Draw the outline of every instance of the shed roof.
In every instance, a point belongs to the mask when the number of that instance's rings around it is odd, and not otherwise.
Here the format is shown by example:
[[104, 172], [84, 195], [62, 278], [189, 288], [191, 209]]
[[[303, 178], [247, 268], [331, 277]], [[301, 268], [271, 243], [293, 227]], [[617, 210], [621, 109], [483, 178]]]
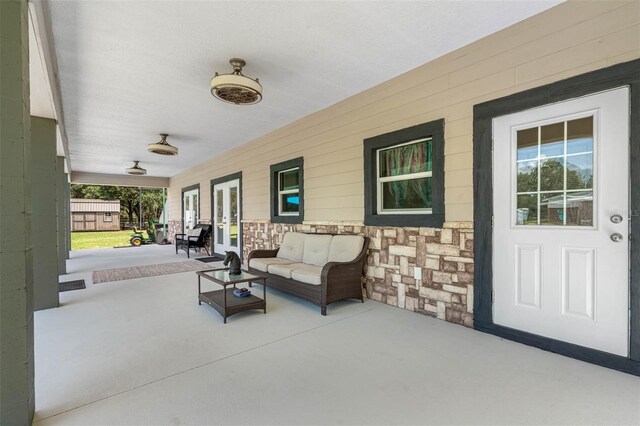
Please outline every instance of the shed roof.
[[71, 199], [71, 205], [70, 209], [72, 213], [75, 212], [120, 212], [120, 200], [108, 200], [86, 199]]

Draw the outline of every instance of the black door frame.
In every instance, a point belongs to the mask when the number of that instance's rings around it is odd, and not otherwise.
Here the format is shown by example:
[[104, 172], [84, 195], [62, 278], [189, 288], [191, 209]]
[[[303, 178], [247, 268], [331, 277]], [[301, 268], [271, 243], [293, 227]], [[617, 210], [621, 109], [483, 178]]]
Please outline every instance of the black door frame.
[[[214, 254], [215, 240], [214, 242], [215, 233], [213, 229], [215, 225], [214, 216], [215, 209], [214, 202], [214, 186], [218, 184], [238, 179], [239, 180], [238, 195], [238, 201], [240, 209], [240, 216], [238, 219], [238, 238], [240, 251], [239, 256], [242, 263], [243, 259], [243, 228], [242, 221], [244, 212], [242, 198], [242, 188], [243, 184], [242, 179], [242, 171], [241, 171], [210, 180], [210, 187], [211, 219], [212, 230], [211, 235], [211, 253]], [[222, 253], [216, 253], [220, 255]]]
[[185, 223], [184, 218], [184, 193], [197, 189], [198, 191], [198, 222], [200, 221], [201, 205], [200, 184], [198, 183], [193, 185], [188, 186], [181, 189], [181, 225], [184, 233], [184, 227]]
[[[588, 73], [474, 106], [473, 135], [474, 219], [474, 252], [475, 262], [474, 283], [474, 329], [592, 363], [640, 376], [640, 246], [640, 189], [640, 133], [640, 59]], [[630, 357], [624, 357], [494, 324], [492, 312], [493, 269], [492, 248], [493, 234], [492, 229], [493, 207], [492, 118], [625, 86], [630, 88], [630, 189], [630, 346]]]

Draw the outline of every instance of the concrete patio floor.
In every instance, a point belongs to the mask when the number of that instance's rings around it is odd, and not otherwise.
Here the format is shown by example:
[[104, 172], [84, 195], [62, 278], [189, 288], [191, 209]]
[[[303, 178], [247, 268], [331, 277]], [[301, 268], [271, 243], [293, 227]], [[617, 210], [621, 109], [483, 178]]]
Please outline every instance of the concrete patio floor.
[[318, 307], [276, 291], [268, 291], [268, 313], [246, 312], [231, 317], [226, 325], [212, 307], [197, 304], [197, 284], [194, 272], [92, 285], [90, 281], [91, 270], [186, 260], [186, 254], [174, 255], [173, 247], [150, 246], [137, 249], [110, 249], [73, 252], [64, 280], [84, 278], [88, 289], [61, 293], [61, 308], [35, 312], [36, 383], [36, 423], [40, 425], [203, 424], [640, 424], [640, 378], [635, 377], [532, 348], [377, 302], [342, 302], [329, 306], [328, 317], [321, 317]]

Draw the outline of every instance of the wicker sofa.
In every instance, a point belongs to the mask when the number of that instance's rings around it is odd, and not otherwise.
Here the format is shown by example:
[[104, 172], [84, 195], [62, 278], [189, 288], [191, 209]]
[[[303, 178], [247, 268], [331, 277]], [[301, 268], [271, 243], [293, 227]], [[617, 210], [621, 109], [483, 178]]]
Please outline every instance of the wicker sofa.
[[362, 283], [363, 269], [369, 242], [369, 238], [355, 235], [307, 234], [294, 232], [287, 232], [280, 247], [273, 250], [253, 250], [248, 255], [248, 270], [253, 273], [267, 275], [267, 286], [281, 290], [302, 298], [320, 306], [322, 315], [326, 315], [327, 305], [336, 301], [351, 298], [363, 301]]

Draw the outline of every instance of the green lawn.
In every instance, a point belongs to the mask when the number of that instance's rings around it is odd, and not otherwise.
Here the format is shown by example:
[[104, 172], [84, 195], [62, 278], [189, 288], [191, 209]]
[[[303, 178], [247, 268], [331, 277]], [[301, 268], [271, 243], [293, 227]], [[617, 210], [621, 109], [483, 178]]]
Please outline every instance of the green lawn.
[[[125, 231], [91, 232], [71, 232], [71, 249], [74, 250], [101, 248], [111, 248], [119, 246], [128, 246], [133, 230], [127, 230]], [[146, 231], [144, 235], [146, 236]]]

